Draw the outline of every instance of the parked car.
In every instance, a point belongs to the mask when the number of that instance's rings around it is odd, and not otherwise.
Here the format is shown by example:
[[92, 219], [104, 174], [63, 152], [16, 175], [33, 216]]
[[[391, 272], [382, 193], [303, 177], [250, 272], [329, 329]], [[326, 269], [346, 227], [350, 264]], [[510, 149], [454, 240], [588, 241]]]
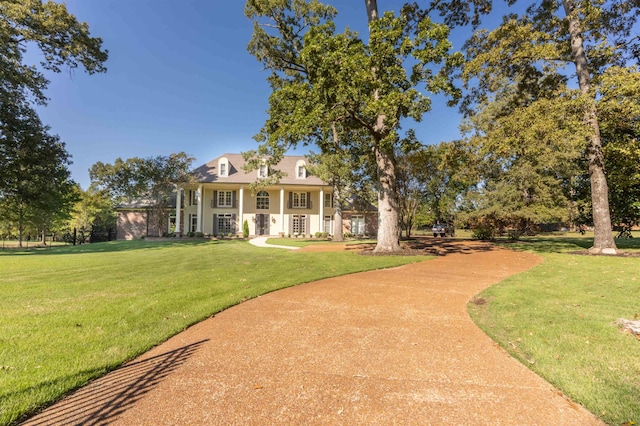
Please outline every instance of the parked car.
[[453, 226], [449, 224], [443, 223], [435, 223], [432, 228], [432, 232], [434, 237], [439, 237], [437, 236], [444, 237], [448, 236], [452, 237], [455, 236], [455, 232]]

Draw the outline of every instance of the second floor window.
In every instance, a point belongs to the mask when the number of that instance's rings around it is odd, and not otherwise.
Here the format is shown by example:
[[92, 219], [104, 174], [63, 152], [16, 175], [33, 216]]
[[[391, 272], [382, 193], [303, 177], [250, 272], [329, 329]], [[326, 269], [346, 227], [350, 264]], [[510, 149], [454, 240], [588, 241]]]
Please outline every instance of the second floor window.
[[233, 191], [218, 191], [218, 195], [217, 193], [218, 199], [217, 206], [220, 207], [233, 207]]
[[331, 193], [325, 193], [324, 196], [324, 206], [325, 208], [329, 208], [333, 207], [333, 194]]
[[265, 191], [261, 191], [257, 193], [256, 200], [256, 209], [269, 209], [269, 193]]
[[225, 163], [220, 163], [220, 176], [227, 176], [227, 164]]
[[266, 178], [267, 176], [268, 169], [266, 164], [261, 164], [259, 167], [258, 173], [258, 177], [261, 178]]
[[307, 206], [307, 193], [303, 192], [300, 193], [294, 192], [292, 196], [292, 207], [295, 208], [306, 208]]

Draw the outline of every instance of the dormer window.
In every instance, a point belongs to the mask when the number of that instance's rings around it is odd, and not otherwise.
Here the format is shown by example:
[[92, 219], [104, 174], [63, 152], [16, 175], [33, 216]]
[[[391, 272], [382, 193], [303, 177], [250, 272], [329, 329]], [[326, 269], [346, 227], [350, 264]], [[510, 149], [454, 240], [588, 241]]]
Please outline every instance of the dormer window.
[[227, 158], [223, 157], [219, 159], [218, 166], [218, 176], [221, 177], [228, 177], [229, 173], [229, 163]]
[[306, 165], [304, 161], [303, 160], [299, 160], [296, 164], [296, 178], [299, 179], [306, 179]]
[[258, 177], [261, 178], [266, 178], [268, 174], [268, 168], [266, 164], [262, 164], [259, 166], [258, 173]]

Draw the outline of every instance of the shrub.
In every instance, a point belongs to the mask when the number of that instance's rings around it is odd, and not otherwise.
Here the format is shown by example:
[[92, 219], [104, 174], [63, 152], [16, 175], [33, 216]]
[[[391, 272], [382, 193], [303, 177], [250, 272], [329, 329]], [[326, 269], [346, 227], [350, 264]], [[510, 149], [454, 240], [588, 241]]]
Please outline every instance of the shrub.
[[472, 238], [478, 240], [491, 241], [495, 240], [495, 230], [493, 227], [485, 226], [480, 226], [473, 229]]
[[186, 236], [189, 237], [194, 237], [195, 233], [192, 231], [188, 231], [190, 232], [187, 232]]
[[322, 232], [316, 232], [315, 235], [316, 238], [318, 238], [322, 237]]
[[243, 232], [243, 238], [248, 238], [249, 236], [249, 225], [247, 220], [244, 220], [243, 225], [243, 229], [242, 234]]
[[195, 232], [194, 236], [198, 238], [200, 238], [204, 237], [204, 234], [201, 232]]

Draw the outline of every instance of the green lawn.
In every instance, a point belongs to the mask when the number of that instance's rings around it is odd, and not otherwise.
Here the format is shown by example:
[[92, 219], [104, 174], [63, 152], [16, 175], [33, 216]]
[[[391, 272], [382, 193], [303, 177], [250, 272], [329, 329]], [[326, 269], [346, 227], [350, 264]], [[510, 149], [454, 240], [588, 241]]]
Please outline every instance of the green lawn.
[[9, 250], [0, 252], [0, 409], [0, 425], [11, 424], [159, 343], [190, 325], [239, 302], [277, 289], [326, 277], [420, 261], [426, 257], [362, 256], [352, 252], [300, 253], [284, 250], [257, 248], [244, 241], [196, 241], [177, 240], [173, 242], [124, 241], [23, 251]]
[[[640, 315], [640, 258], [580, 256], [566, 251], [580, 251], [591, 246], [592, 238], [573, 237], [529, 238], [517, 243], [509, 243], [507, 247], [535, 251], [544, 257], [544, 264], [511, 278], [484, 291], [468, 306], [472, 317], [483, 330], [523, 363], [611, 425], [640, 424], [640, 341], [631, 335], [622, 333], [613, 323], [618, 318], [634, 319]], [[618, 246], [626, 251], [640, 250], [640, 240], [617, 240]]]

